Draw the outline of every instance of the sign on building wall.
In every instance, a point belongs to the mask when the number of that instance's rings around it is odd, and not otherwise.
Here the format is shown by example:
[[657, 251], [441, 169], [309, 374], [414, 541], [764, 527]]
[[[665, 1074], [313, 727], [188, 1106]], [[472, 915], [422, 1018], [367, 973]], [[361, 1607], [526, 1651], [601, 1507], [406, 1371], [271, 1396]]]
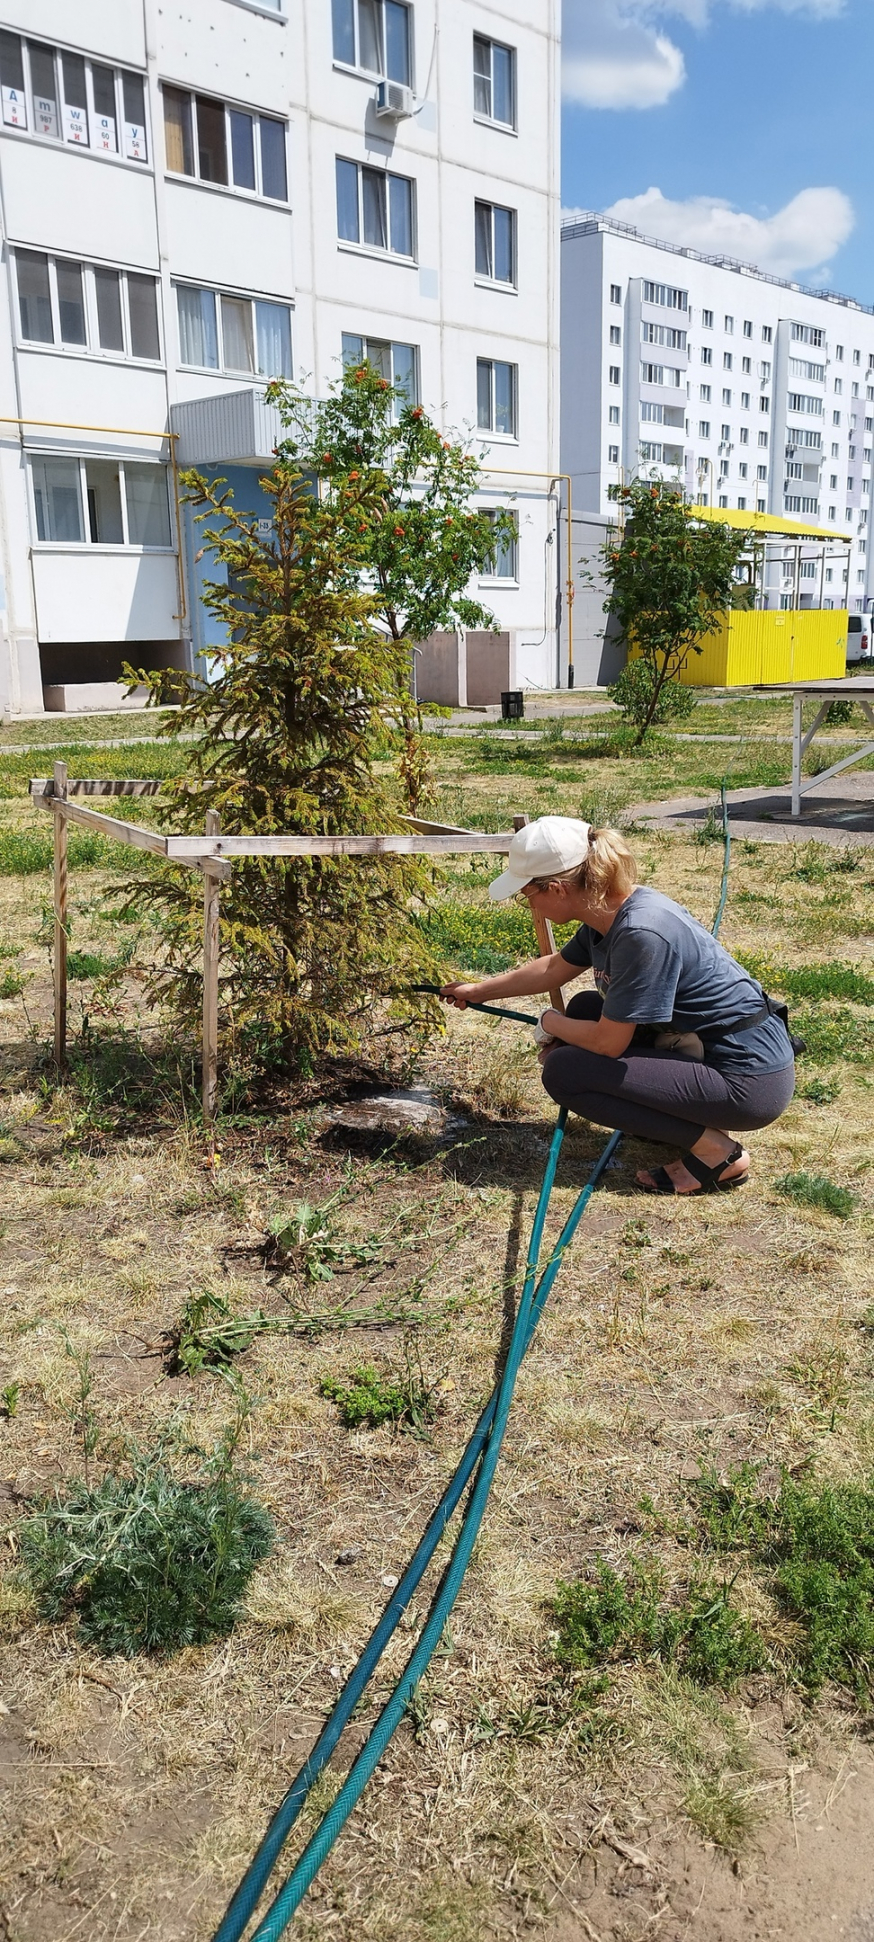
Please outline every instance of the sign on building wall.
[[115, 153], [117, 149], [115, 118], [107, 115], [96, 115], [95, 120], [94, 145], [97, 150]]
[[57, 139], [59, 132], [58, 124], [57, 105], [54, 99], [34, 94], [33, 99], [35, 129], [37, 133]]
[[65, 137], [67, 141], [79, 145], [89, 145], [87, 110], [78, 106], [64, 103], [64, 123]]
[[3, 86], [2, 91], [2, 99], [3, 121], [5, 125], [25, 128], [27, 124], [26, 102], [21, 89]]
[[124, 152], [127, 159], [147, 160], [146, 139], [145, 127], [127, 121], [124, 125]]

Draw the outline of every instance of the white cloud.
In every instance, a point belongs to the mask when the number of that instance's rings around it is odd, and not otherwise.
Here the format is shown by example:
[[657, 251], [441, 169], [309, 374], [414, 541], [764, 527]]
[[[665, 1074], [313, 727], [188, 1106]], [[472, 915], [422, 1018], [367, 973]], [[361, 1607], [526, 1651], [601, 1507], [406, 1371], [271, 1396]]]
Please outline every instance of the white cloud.
[[[716, 0], [564, 0], [563, 39], [563, 89], [567, 100], [592, 109], [645, 109], [664, 105], [686, 79], [683, 53], [666, 31], [672, 17], [698, 28], [706, 27]], [[773, 7], [782, 12], [826, 20], [845, 12], [846, 0], [726, 0], [736, 10], [749, 13]]]
[[623, 0], [565, 0], [563, 36], [563, 87], [566, 98], [585, 107], [606, 109], [647, 108], [663, 105], [685, 80], [685, 68], [681, 50], [651, 22], [648, 5], [623, 4]]
[[730, 256], [778, 275], [791, 277], [801, 271], [825, 265], [851, 234], [855, 219], [851, 201], [841, 190], [833, 187], [805, 188], [772, 216], [761, 216], [742, 211], [718, 197], [696, 196], [680, 202], [668, 199], [654, 186], [643, 193], [618, 200], [605, 213], [646, 233], [709, 254]]

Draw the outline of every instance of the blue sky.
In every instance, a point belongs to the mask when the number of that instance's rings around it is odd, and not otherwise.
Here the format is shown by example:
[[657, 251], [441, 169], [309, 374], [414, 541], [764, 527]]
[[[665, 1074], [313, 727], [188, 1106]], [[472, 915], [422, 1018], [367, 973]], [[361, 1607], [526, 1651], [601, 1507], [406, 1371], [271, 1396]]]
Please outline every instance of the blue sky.
[[564, 0], [563, 202], [566, 208], [609, 209], [644, 231], [705, 250], [732, 255], [815, 287], [825, 284], [874, 305], [874, 122], [865, 98], [874, 64], [874, 0]]

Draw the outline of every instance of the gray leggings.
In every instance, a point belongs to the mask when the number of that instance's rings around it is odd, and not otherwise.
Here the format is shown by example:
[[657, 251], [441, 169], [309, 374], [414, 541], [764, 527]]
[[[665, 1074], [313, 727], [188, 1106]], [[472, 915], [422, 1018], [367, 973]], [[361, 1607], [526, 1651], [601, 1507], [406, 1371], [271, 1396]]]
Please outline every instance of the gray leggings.
[[[686, 1147], [696, 1144], [707, 1127], [738, 1133], [761, 1128], [777, 1120], [791, 1100], [796, 1082], [793, 1062], [784, 1068], [727, 1075], [705, 1063], [676, 1057], [674, 1053], [640, 1047], [616, 1059], [565, 1044], [549, 1052], [543, 1067], [543, 1084], [555, 1102], [595, 1123], [639, 1137]], [[603, 1002], [596, 992], [577, 994], [566, 1007], [569, 1018], [599, 1019]]]

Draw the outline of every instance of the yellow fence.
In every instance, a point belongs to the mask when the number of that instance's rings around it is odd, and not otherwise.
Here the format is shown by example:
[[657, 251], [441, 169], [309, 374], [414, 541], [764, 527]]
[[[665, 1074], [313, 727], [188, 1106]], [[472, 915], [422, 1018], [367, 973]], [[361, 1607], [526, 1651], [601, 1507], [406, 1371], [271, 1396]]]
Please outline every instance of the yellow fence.
[[719, 627], [702, 640], [700, 654], [691, 654], [680, 678], [685, 685], [720, 686], [745, 686], [750, 684], [842, 677], [846, 671], [848, 615], [846, 610], [737, 611], [727, 614]]

